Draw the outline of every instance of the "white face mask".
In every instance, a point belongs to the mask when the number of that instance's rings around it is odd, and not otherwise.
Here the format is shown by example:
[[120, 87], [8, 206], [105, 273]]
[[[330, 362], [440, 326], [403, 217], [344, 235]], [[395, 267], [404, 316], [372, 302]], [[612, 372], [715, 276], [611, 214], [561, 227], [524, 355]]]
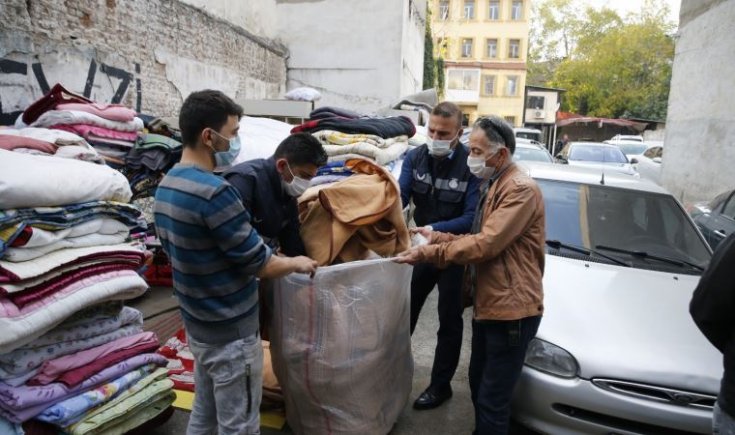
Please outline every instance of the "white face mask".
[[448, 155], [452, 152], [451, 145], [455, 138], [448, 140], [435, 140], [430, 137], [427, 137], [427, 144], [429, 152], [432, 156], [440, 157], [444, 157]]
[[287, 162], [288, 169], [292, 176], [292, 180], [289, 184], [282, 180], [285, 191], [288, 195], [294, 197], [299, 197], [307, 190], [310, 185], [310, 181], [300, 177], [295, 176]]
[[471, 173], [477, 177], [486, 180], [493, 178], [496, 174], [497, 170], [495, 167], [489, 167], [485, 166], [487, 160], [493, 157], [497, 152], [496, 152], [487, 157], [477, 157], [469, 156], [467, 160], [467, 164]]

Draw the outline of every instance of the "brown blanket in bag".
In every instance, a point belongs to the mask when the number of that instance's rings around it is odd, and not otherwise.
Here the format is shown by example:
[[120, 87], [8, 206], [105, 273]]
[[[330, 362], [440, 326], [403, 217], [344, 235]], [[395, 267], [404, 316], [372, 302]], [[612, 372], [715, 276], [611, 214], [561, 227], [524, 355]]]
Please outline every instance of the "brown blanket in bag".
[[383, 256], [392, 256], [410, 247], [410, 239], [406, 223], [403, 216], [399, 188], [391, 174], [383, 168], [367, 160], [353, 159], [346, 162], [345, 166], [353, 171], [353, 175], [341, 181], [325, 186], [317, 186], [306, 191], [299, 201], [299, 216], [301, 223], [301, 234], [308, 256], [317, 261], [321, 266], [365, 259], [371, 251]]

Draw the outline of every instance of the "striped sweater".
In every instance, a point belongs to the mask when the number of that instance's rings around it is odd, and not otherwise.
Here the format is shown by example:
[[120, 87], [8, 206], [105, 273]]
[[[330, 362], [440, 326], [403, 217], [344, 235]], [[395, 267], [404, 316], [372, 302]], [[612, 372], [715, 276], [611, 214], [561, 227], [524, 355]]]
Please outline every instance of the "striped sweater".
[[212, 343], [228, 342], [254, 334], [258, 327], [258, 295], [255, 275], [271, 257], [271, 251], [250, 224], [250, 216], [244, 208], [238, 192], [222, 178], [195, 166], [179, 164], [173, 167], [160, 183], [155, 196], [155, 226], [164, 250], [169, 257], [173, 268], [174, 293], [178, 298], [187, 332], [197, 341]]

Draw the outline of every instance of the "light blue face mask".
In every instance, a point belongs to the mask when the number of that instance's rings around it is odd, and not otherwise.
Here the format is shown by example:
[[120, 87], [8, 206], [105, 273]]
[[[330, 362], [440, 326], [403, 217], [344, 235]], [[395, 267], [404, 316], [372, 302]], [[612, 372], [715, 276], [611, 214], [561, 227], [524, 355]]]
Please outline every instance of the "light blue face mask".
[[[230, 167], [240, 152], [241, 148], [241, 144], [239, 135], [237, 135], [229, 140], [229, 149], [226, 151], [214, 151], [215, 166], [215, 171], [220, 172]], [[225, 137], [213, 130], [212, 130], [216, 135], [226, 140], [228, 139]]]

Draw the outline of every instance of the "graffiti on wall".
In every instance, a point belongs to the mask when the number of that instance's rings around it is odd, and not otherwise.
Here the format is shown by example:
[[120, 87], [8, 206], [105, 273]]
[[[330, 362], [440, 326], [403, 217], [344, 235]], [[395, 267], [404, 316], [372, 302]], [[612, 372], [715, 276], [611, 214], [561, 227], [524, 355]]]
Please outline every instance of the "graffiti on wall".
[[142, 95], [139, 64], [134, 64], [133, 72], [92, 59], [76, 56], [70, 56], [66, 53], [56, 53], [40, 59], [36, 56], [30, 59], [16, 58], [0, 58], [0, 125], [12, 125], [26, 107], [49, 91], [53, 84], [59, 83], [71, 92], [75, 92], [100, 103], [121, 103], [132, 89], [136, 93], [128, 102], [136, 111], [140, 111]]

